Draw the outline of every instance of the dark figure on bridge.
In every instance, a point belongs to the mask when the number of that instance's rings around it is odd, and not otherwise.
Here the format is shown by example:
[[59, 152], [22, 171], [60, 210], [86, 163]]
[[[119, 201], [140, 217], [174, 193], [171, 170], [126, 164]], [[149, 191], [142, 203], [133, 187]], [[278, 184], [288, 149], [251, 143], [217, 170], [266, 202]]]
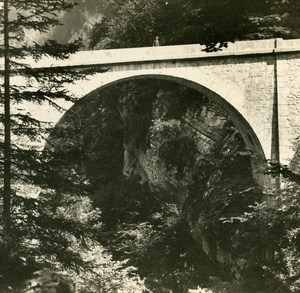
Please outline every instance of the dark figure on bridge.
[[154, 41], [153, 44], [154, 47], [159, 46], [160, 46], [159, 38], [160, 37], [156, 36]]

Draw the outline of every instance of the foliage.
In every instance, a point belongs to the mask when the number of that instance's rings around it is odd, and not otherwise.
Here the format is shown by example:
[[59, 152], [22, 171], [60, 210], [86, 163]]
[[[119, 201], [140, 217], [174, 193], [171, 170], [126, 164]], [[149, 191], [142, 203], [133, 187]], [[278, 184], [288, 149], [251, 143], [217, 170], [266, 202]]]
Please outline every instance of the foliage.
[[[70, 195], [56, 193], [50, 190], [46, 194], [41, 194], [35, 199], [30, 192], [39, 192], [36, 188], [30, 189], [22, 187], [24, 194], [15, 195], [13, 199], [13, 205], [14, 209], [12, 215], [13, 218], [9, 242], [1, 240], [1, 274], [3, 279], [1, 281], [1, 287], [4, 291], [8, 285], [13, 288], [18, 287], [23, 280], [29, 277], [35, 270], [46, 267], [56, 269], [58, 263], [63, 266], [77, 269], [80, 267], [86, 267], [80, 255], [80, 247], [85, 247], [84, 239], [92, 237], [99, 222], [99, 214], [97, 210], [92, 211], [89, 199], [85, 197], [79, 197], [75, 198]], [[74, 243], [76, 240], [79, 244], [78, 249], [74, 249]], [[1, 228], [1, 233], [3, 236], [3, 231]]]
[[191, 289], [187, 292], [192, 293], [214, 293], [212, 290], [204, 288], [199, 288], [199, 287], [196, 289]]
[[92, 264], [92, 269], [88, 271], [82, 271], [78, 273], [74, 272], [67, 272], [73, 277], [76, 282], [77, 286], [79, 292], [119, 292], [123, 293], [136, 292], [151, 292], [146, 287], [143, 280], [137, 275], [136, 268], [128, 265], [126, 260], [122, 261], [114, 261], [111, 255], [99, 245], [93, 245], [91, 244], [88, 251], [84, 251], [84, 259]]
[[257, 39], [275, 37], [299, 37], [299, 20], [297, 16], [300, 8], [298, 2], [293, 0], [284, 1], [234, 0], [219, 1], [173, 0], [168, 1], [156, 0], [147, 1], [143, 0], [135, 1], [111, 1], [110, 6], [99, 23], [95, 25], [91, 38], [91, 47], [110, 48], [130, 47], [151, 46], [155, 36], [160, 36], [160, 44], [167, 45], [198, 43], [205, 44], [208, 51], [217, 50], [229, 42], [244, 39]]
[[[202, 217], [202, 225], [207, 227], [207, 235], [211, 232], [211, 244], [215, 245], [217, 238], [225, 252], [230, 251], [230, 227], [221, 223], [219, 217], [237, 215], [243, 209], [247, 210], [247, 205], [260, 197], [252, 195], [254, 188], [247, 191], [251, 174], [249, 158], [242, 157], [237, 153], [244, 148], [241, 138], [235, 131], [231, 123], [226, 120], [225, 114], [202, 95], [182, 87], [166, 83], [152, 82], [152, 89], [147, 91], [147, 82], [139, 81], [140, 90], [133, 82], [117, 86], [108, 91], [94, 94], [74, 107], [61, 122], [60, 127], [67, 133], [70, 128], [69, 146], [63, 148], [68, 158], [74, 144], [80, 149], [84, 163], [77, 155], [72, 162], [73, 166], [78, 166], [92, 183], [93, 201], [101, 210], [103, 224], [99, 241], [119, 260], [128, 259], [128, 264], [136, 267], [139, 275], [145, 279], [145, 284], [154, 292], [167, 292], [171, 289], [182, 293], [200, 284], [209, 284], [209, 275], [220, 275], [221, 269], [217, 264], [214, 255], [206, 255], [201, 246], [196, 222]], [[161, 172], [162, 176], [156, 182], [152, 181], [151, 172]], [[51, 144], [56, 150], [62, 146], [53, 138]], [[211, 119], [203, 126], [207, 114]], [[112, 170], [104, 173], [106, 166], [110, 166]], [[85, 141], [98, 142], [86, 145]], [[130, 159], [126, 156], [127, 151], [131, 153]], [[89, 167], [94, 165], [98, 166], [97, 170]], [[129, 162], [132, 173], [124, 171], [129, 170]], [[214, 129], [212, 120], [217, 124]], [[205, 148], [200, 142], [206, 142]], [[176, 95], [171, 89], [176, 89]], [[215, 157], [212, 161], [209, 156]], [[219, 171], [225, 169], [229, 172]]]
[[[29, 278], [34, 271], [47, 268], [57, 271], [67, 270], [69, 274], [86, 274], [86, 278], [80, 277], [86, 283], [81, 285], [81, 291], [91, 292], [83, 286], [98, 290], [90, 283], [92, 279], [100, 283], [99, 287], [114, 290], [122, 290], [130, 292], [132, 287], [138, 290], [144, 285], [135, 275], [133, 267], [124, 269], [125, 263], [114, 263], [108, 253], [102, 251], [102, 262], [97, 261], [97, 256], [87, 258], [85, 254], [93, 247], [95, 253], [100, 253], [95, 238], [99, 229], [100, 211], [93, 208], [86, 194], [90, 191], [89, 182], [74, 169], [72, 165], [66, 163], [66, 158], [63, 152], [57, 150], [53, 153], [51, 147], [46, 150], [40, 150], [50, 133], [63, 141], [61, 134], [56, 131], [51, 124], [29, 114], [29, 109], [46, 105], [63, 112], [63, 103], [77, 101], [64, 87], [86, 77], [97, 69], [76, 71], [54, 68], [46, 70], [34, 68], [34, 62], [46, 58], [66, 59], [80, 48], [80, 42], [76, 41], [62, 45], [53, 40], [45, 40], [43, 33], [47, 33], [55, 26], [60, 24], [59, 18], [60, 14], [71, 9], [75, 4], [64, 0], [44, 1], [25, 1], [9, 1], [9, 23], [4, 23], [1, 16], [1, 32], [8, 28], [10, 44], [9, 48], [0, 48], [1, 57], [7, 49], [10, 59], [9, 71], [0, 71], [10, 77], [10, 104], [13, 110], [10, 116], [12, 141], [10, 146], [11, 152], [11, 181], [12, 185], [10, 218], [11, 218], [10, 230], [3, 230], [4, 217], [1, 218], [0, 227], [0, 280], [1, 292], [15, 291], [25, 279]], [[3, 143], [1, 143], [1, 175], [10, 177], [3, 169]], [[106, 278], [98, 272], [104, 267]], [[1, 112], [1, 122], [3, 125], [5, 113]], [[3, 138], [3, 128], [1, 128], [1, 138]], [[1, 211], [4, 207], [1, 200]], [[112, 279], [117, 280], [113, 285]], [[32, 40], [27, 37], [33, 35]], [[1, 5], [1, 15], [3, 10]]]
[[[19, 287], [23, 287], [23, 280], [32, 278], [32, 273], [42, 268], [54, 272], [60, 272], [69, 276], [76, 285], [78, 292], [97, 292], [102, 291], [107, 292], [117, 290], [121, 292], [142, 292], [145, 287], [142, 280], [137, 276], [135, 268], [127, 265], [126, 261], [119, 262], [113, 260], [111, 255], [95, 240], [101, 227], [100, 217], [101, 213], [92, 206], [91, 200], [87, 197], [57, 194], [50, 192], [35, 198], [15, 197], [17, 213], [15, 213], [14, 226], [12, 232], [10, 252], [13, 251], [8, 262], [5, 247], [8, 243], [1, 242], [1, 259], [6, 258], [5, 266], [1, 266], [1, 292], [6, 292], [7, 287], [12, 288], [13, 292]], [[28, 195], [28, 189], [25, 194]]]
[[[188, 232], [185, 221], [175, 204], [161, 202], [159, 207], [154, 210], [152, 204], [151, 211], [144, 212], [144, 217], [147, 216], [147, 222], [138, 221], [134, 218], [130, 221], [127, 219], [113, 229], [112, 228], [103, 234], [107, 237], [107, 247], [117, 258], [121, 259], [128, 258], [128, 263], [138, 268], [138, 272], [141, 277], [145, 277], [145, 284], [154, 292], [168, 292], [169, 288], [182, 292], [186, 290], [189, 285], [205, 281], [205, 277], [198, 272], [206, 268], [207, 273], [210, 271], [208, 267], [209, 262], [198, 247], [196, 243], [191, 237]], [[126, 214], [129, 214], [139, 209], [127, 210]], [[148, 198], [152, 195], [148, 193]], [[153, 194], [151, 198], [153, 202]]]
[[[75, 73], [69, 70], [59, 70], [54, 68], [46, 72], [42, 70], [32, 68], [33, 60], [38, 60], [45, 56], [60, 59], [65, 59], [77, 50], [80, 45], [78, 41], [65, 45], [61, 45], [52, 40], [36, 42], [28, 40], [26, 36], [35, 31], [41, 34], [59, 23], [58, 16], [61, 12], [71, 9], [74, 4], [58, 0], [50, 3], [43, 1], [39, 4], [35, 1], [9, 1], [9, 18], [8, 29], [10, 45], [9, 49], [10, 65], [9, 72], [1, 72], [10, 75], [10, 102], [12, 109], [10, 117], [12, 142], [10, 146], [11, 150], [12, 180], [20, 185], [30, 183], [44, 187], [48, 184], [56, 184], [55, 179], [60, 179], [54, 171], [54, 161], [50, 162], [51, 155], [40, 151], [41, 146], [51, 130], [52, 125], [29, 114], [27, 110], [31, 107], [48, 104], [57, 110], [62, 111], [61, 101], [72, 101], [76, 99], [65, 90], [65, 85], [85, 76], [86, 72]], [[5, 114], [1, 112], [1, 123], [3, 123]], [[6, 50], [1, 46], [1, 56]], [[3, 157], [3, 147], [1, 143], [1, 157]], [[2, 167], [0, 172], [5, 176]], [[25, 56], [29, 58], [24, 61]], [[18, 78], [14, 77], [17, 73]], [[3, 137], [3, 131], [0, 136]]]
[[[238, 217], [231, 218], [229, 222], [238, 223], [239, 228], [236, 232], [233, 239], [235, 244], [232, 251], [234, 258], [240, 258], [236, 263], [240, 266], [238, 269], [243, 286], [253, 290], [258, 289], [262, 289], [266, 292], [299, 292], [299, 250], [300, 252], [299, 240], [299, 184], [284, 179], [283, 187], [278, 198], [280, 205], [275, 209], [268, 208], [265, 203], [258, 204], [251, 206], [251, 210]], [[252, 281], [255, 277], [255, 283]]]
[[30, 280], [24, 285], [22, 289], [22, 293], [30, 293], [38, 291], [42, 292], [43, 291], [53, 291], [60, 292], [71, 293], [75, 292], [75, 287], [74, 282], [65, 276], [61, 274], [58, 274], [50, 270], [44, 270], [46, 269], [35, 272], [31, 280]]

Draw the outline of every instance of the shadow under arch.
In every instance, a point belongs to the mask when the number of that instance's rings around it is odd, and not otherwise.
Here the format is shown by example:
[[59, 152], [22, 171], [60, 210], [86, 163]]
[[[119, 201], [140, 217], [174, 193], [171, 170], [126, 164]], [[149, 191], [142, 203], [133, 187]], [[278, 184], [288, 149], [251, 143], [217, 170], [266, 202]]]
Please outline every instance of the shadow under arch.
[[[108, 87], [130, 81], [145, 79], [154, 79], [170, 81], [177, 83], [194, 90], [209, 98], [222, 108], [227, 114], [241, 135], [251, 158], [252, 172], [253, 176], [261, 187], [270, 187], [269, 177], [263, 173], [266, 167], [266, 157], [262, 146], [258, 137], [248, 121], [237, 109], [220, 94], [201, 84], [187, 78], [184, 78], [172, 75], [158, 73], [156, 74], [151, 73], [149, 74], [139, 74], [135, 72], [133, 75], [124, 77], [117, 78], [99, 86], [92, 90], [81, 98], [86, 100], [92, 97], [95, 93]], [[60, 125], [64, 119], [65, 115], [70, 111], [76, 107], [76, 102], [61, 118], [56, 125], [56, 127]]]

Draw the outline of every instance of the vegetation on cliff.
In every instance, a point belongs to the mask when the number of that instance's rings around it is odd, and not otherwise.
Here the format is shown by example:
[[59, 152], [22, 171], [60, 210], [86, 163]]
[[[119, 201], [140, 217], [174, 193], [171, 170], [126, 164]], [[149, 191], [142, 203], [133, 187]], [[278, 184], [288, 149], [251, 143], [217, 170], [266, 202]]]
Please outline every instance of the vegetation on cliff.
[[229, 270], [225, 273], [224, 268], [232, 261], [230, 256], [232, 227], [219, 219], [239, 215], [244, 211], [249, 211], [248, 205], [260, 200], [260, 191], [252, 178], [250, 159], [241, 155], [244, 148], [243, 141], [224, 112], [208, 99], [197, 92], [169, 82], [151, 80], [151, 88], [148, 80], [122, 84], [106, 90], [95, 93], [77, 103], [66, 115], [58, 127], [65, 131], [65, 144], [56, 144], [53, 138], [53, 148], [66, 151], [66, 155], [91, 183], [94, 203], [102, 212], [102, 227], [99, 240], [119, 261], [127, 257], [130, 264], [138, 268], [139, 275], [145, 278], [146, 285], [154, 292], [186, 292], [190, 288], [209, 284], [209, 276], [215, 276], [230, 279], [231, 274]]

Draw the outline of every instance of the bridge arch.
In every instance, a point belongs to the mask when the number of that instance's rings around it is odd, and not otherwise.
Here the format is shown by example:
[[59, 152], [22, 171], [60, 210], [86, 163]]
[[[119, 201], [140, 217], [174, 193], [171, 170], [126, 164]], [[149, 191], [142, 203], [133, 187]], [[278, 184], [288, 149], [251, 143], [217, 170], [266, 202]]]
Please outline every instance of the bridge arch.
[[217, 76], [213, 76], [209, 74], [201, 74], [200, 70], [188, 69], [188, 74], [184, 68], [180, 68], [177, 72], [173, 68], [169, 73], [168, 70], [162, 70], [158, 72], [146, 70], [145, 72], [138, 71], [126, 72], [111, 72], [93, 75], [89, 80], [85, 80], [81, 85], [80, 82], [72, 89], [84, 99], [88, 98], [100, 90], [119, 83], [139, 79], [157, 79], [175, 82], [195, 90], [208, 97], [222, 108], [227, 114], [241, 134], [247, 148], [252, 155], [252, 165], [253, 175], [260, 185], [264, 186], [268, 185], [266, 176], [262, 174], [265, 164], [266, 155], [259, 136], [259, 129], [249, 121], [245, 107], [246, 98], [242, 90], [235, 85], [224, 81]]

